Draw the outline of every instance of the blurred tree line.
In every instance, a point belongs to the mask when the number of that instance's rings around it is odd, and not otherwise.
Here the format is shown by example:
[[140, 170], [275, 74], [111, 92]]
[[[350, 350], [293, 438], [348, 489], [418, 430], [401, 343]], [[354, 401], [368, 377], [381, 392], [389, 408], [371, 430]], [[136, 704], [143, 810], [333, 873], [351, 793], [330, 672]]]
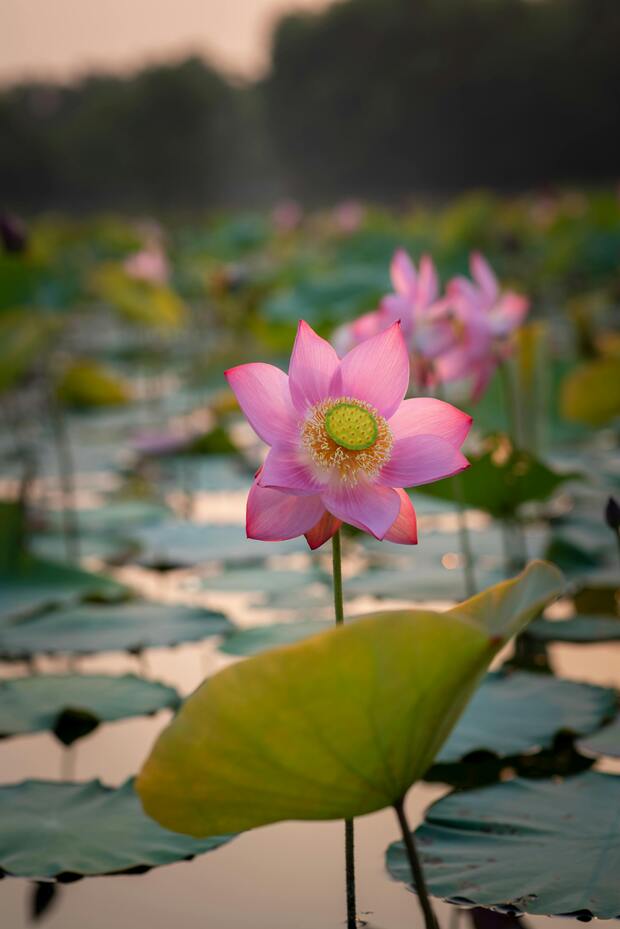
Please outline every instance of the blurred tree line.
[[273, 66], [268, 78], [252, 87], [234, 87], [199, 59], [146, 69], [131, 77], [94, 76], [72, 86], [32, 84], [6, 89], [0, 96], [0, 202], [12, 208], [89, 208], [163, 209], [265, 203], [277, 196], [293, 195], [312, 203], [348, 196], [394, 199], [413, 191], [450, 192], [477, 185], [511, 189], [564, 181], [587, 182], [616, 180], [620, 161], [620, 0], [345, 0], [317, 15], [290, 15], [280, 22], [273, 39]]

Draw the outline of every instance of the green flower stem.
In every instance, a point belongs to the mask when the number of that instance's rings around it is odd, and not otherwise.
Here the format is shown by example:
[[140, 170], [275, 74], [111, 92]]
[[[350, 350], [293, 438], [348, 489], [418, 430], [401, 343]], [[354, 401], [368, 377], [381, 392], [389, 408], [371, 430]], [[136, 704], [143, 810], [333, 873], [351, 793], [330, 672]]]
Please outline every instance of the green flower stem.
[[[461, 550], [463, 561], [466, 596], [471, 597], [477, 593], [477, 588], [474, 567], [474, 557], [469, 528], [467, 524], [462, 473], [458, 473], [451, 479], [452, 495], [457, 508], [458, 530]], [[437, 399], [445, 402], [445, 398], [442, 385], [438, 384], [436, 388]]]
[[506, 418], [509, 425], [509, 433], [515, 448], [520, 448], [522, 444], [521, 439], [520, 420], [519, 401], [517, 389], [513, 375], [507, 362], [503, 361], [499, 366], [499, 370], [502, 382]]
[[458, 528], [460, 543], [464, 561], [464, 571], [466, 595], [469, 599], [477, 593], [477, 587], [474, 568], [474, 558], [466, 515], [462, 474], [460, 471], [452, 479], [452, 486], [457, 506]]
[[79, 539], [79, 530], [76, 513], [75, 490], [75, 476], [72, 452], [63, 411], [60, 402], [51, 394], [48, 401], [50, 421], [58, 465], [62, 499], [62, 522], [67, 561], [72, 562], [77, 562], [80, 556]]
[[341, 555], [341, 534], [339, 528], [332, 538], [333, 585], [335, 620], [337, 625], [342, 624], [344, 620], [342, 578]]
[[423, 870], [405, 813], [403, 799], [394, 804], [394, 808], [401, 830], [412, 874], [412, 882], [418, 896], [424, 917], [426, 929], [439, 929], [439, 925], [432, 907], [427, 887], [425, 882]]
[[[354, 834], [354, 825], [353, 820], [345, 820], [345, 870], [347, 921], [347, 929], [357, 929], [357, 914], [355, 876]], [[340, 530], [337, 530], [332, 539], [333, 583], [335, 621], [337, 625], [343, 624], [344, 618], [341, 555], [341, 537]]]

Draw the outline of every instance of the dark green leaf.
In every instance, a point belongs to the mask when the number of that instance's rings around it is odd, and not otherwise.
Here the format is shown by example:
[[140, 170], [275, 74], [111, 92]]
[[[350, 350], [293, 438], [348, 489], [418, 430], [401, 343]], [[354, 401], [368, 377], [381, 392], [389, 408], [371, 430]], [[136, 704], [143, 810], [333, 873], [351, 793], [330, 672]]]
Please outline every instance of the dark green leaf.
[[213, 850], [231, 839], [232, 835], [196, 840], [163, 829], [143, 813], [131, 780], [118, 789], [105, 786], [98, 781], [71, 783], [29, 780], [22, 783], [0, 787], [0, 818], [2, 822], [0, 837], [0, 871], [12, 876], [46, 880], [129, 872], [143, 872], [153, 867], [191, 858], [199, 854]]
[[[620, 872], [620, 831], [617, 826], [620, 803], [620, 777], [594, 772], [588, 772], [560, 781], [516, 779], [474, 791], [453, 793], [431, 807], [416, 835], [427, 880], [432, 894], [456, 903], [495, 907], [505, 910], [544, 915], [572, 915], [583, 919], [596, 918], [620, 919], [620, 893], [617, 880]], [[395, 879], [410, 883], [410, 868], [400, 841], [390, 846], [387, 853], [387, 868]]]
[[182, 642], [199, 641], [213, 635], [224, 634], [233, 627], [223, 614], [206, 609], [141, 602], [128, 602], [116, 605], [83, 604], [70, 609], [54, 611], [43, 615], [0, 627], [0, 655], [13, 660], [43, 653], [85, 654], [108, 651], [125, 651], [138, 652], [146, 648], [171, 646]]
[[181, 701], [177, 692], [172, 688], [157, 682], [142, 679], [133, 675], [116, 676], [104, 675], [37, 675], [29, 677], [11, 679], [0, 682], [0, 737], [47, 730], [53, 731], [64, 744], [69, 744], [96, 727], [99, 723], [152, 713], [165, 708], [176, 709]]

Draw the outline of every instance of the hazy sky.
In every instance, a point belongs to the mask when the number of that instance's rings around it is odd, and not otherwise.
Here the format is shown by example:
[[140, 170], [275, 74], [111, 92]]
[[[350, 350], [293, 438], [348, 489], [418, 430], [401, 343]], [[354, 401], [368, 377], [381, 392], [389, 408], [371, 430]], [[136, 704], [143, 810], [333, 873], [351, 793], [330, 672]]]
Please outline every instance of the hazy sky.
[[128, 69], [145, 60], [160, 60], [190, 52], [204, 53], [215, 63], [230, 72], [246, 76], [258, 75], [267, 63], [270, 29], [278, 14], [289, 9], [318, 9], [327, 5], [331, 0], [0, 0], [0, 81], [4, 82], [31, 76], [67, 78], [93, 68]]

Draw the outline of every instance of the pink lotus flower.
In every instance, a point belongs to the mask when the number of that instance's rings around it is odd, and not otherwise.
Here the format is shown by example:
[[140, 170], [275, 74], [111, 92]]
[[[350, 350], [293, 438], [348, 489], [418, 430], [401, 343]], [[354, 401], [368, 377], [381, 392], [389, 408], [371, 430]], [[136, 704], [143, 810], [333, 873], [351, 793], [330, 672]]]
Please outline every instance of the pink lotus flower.
[[451, 405], [432, 398], [404, 400], [409, 382], [409, 356], [398, 322], [354, 348], [340, 360], [333, 347], [302, 321], [299, 326], [287, 374], [272, 365], [258, 363], [241, 365], [225, 372], [228, 381], [253, 429], [271, 448], [255, 479], [247, 503], [247, 533], [250, 538], [277, 542], [304, 534], [313, 549], [325, 543], [344, 521], [379, 538], [410, 545], [418, 542], [414, 507], [403, 488], [439, 480], [469, 467], [460, 448], [470, 428], [471, 418]]
[[450, 381], [472, 376], [474, 380], [472, 397], [474, 401], [480, 398], [498, 364], [509, 355], [512, 349], [509, 337], [522, 323], [529, 309], [529, 302], [526, 297], [510, 291], [501, 292], [496, 275], [481, 254], [473, 253], [470, 260], [470, 266], [473, 282], [464, 277], [458, 277], [449, 283], [447, 301], [449, 305], [457, 341], [454, 347], [437, 358], [435, 369], [438, 381]]
[[133, 254], [126, 259], [123, 266], [126, 274], [134, 279], [153, 284], [166, 284], [170, 271], [167, 257], [158, 244], [150, 244], [140, 251]]
[[395, 252], [391, 265], [390, 271], [394, 292], [383, 298], [379, 309], [366, 314], [338, 329], [334, 335], [334, 345], [342, 352], [387, 328], [395, 322], [400, 321], [403, 335], [411, 357], [414, 379], [420, 386], [427, 386], [434, 382], [434, 363], [437, 357], [454, 347], [457, 343], [457, 333], [452, 323], [447, 304], [439, 298], [439, 285], [436, 269], [429, 255], [422, 256], [418, 271], [405, 250], [400, 249]]

